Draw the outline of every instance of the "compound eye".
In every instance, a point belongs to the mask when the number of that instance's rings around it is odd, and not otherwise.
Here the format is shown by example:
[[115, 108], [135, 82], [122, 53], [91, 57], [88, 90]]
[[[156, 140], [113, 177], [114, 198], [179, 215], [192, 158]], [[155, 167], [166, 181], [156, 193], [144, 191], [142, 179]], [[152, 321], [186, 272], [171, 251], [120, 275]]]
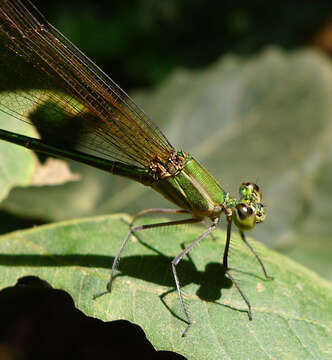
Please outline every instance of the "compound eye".
[[238, 215], [241, 220], [245, 220], [253, 214], [253, 209], [248, 206], [244, 204], [237, 204], [236, 207]]
[[235, 206], [234, 213], [234, 222], [239, 229], [245, 231], [251, 230], [255, 225], [256, 223], [256, 215], [252, 208], [252, 207], [242, 203], [240, 203]]
[[252, 184], [253, 187], [255, 191], [260, 193], [260, 189], [258, 185], [256, 184]]

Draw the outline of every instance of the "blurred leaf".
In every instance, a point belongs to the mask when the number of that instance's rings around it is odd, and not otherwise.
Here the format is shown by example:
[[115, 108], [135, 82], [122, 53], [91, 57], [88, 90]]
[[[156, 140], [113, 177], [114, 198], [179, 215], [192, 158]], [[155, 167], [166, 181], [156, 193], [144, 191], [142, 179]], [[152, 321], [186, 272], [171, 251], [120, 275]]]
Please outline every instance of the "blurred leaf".
[[189, 359], [214, 359], [227, 358], [232, 359], [285, 358], [310, 359], [330, 359], [332, 355], [331, 339], [332, 331], [332, 288], [330, 284], [305, 268], [257, 243], [253, 244], [263, 259], [268, 270], [275, 280], [264, 281], [260, 268], [238, 236], [233, 236], [230, 260], [234, 275], [253, 306], [253, 321], [249, 322], [246, 306], [237, 291], [224, 276], [220, 260], [224, 244], [225, 232], [216, 231], [217, 239], [207, 238], [178, 265], [179, 275], [191, 316], [195, 322], [185, 338], [180, 337], [185, 325], [173, 279], [170, 262], [182, 249], [181, 244], [188, 245], [202, 232], [202, 228], [191, 226], [148, 230], [131, 239], [125, 250], [121, 261], [118, 275], [114, 282], [113, 292], [93, 301], [91, 296], [104, 290], [109, 276], [109, 268], [128, 230], [129, 218], [119, 215], [64, 222], [13, 233], [1, 237], [0, 262], [2, 269], [1, 288], [14, 285], [18, 278], [28, 275], [38, 276], [56, 288], [64, 289], [72, 296], [77, 307], [86, 314], [106, 321], [125, 319], [140, 325], [156, 349], [172, 350], [182, 354]]
[[[7, 143], [0, 141], [0, 152], [1, 156], [0, 173], [0, 200], [3, 200], [8, 194], [12, 187], [19, 186], [27, 186], [31, 184], [37, 160], [33, 153], [29, 152], [22, 148], [16, 145]], [[24, 132], [28, 135], [33, 135], [33, 129], [29, 129], [25, 123], [18, 121], [16, 121], [9, 115], [0, 111], [0, 127], [7, 130], [20, 133]], [[9, 93], [0, 93], [1, 102], [11, 101], [13, 110], [20, 105], [12, 101]]]
[[[249, 60], [228, 56], [204, 72], [176, 71], [170, 79], [154, 92], [137, 93], [134, 97], [165, 132], [172, 143], [191, 153], [211, 171], [227, 191], [236, 193], [239, 184], [244, 181], [256, 181], [263, 190], [264, 201], [267, 206], [267, 221], [257, 229], [255, 236], [264, 243], [290, 254], [300, 261], [309, 265], [326, 277], [332, 279], [332, 236], [330, 226], [330, 208], [331, 200], [330, 181], [332, 173], [332, 145], [331, 130], [332, 104], [330, 100], [332, 89], [331, 63], [322, 56], [310, 50], [303, 50], [289, 54], [277, 49], [270, 49]], [[16, 214], [38, 217], [46, 216], [50, 221], [100, 213], [125, 211], [133, 214], [144, 208], [159, 206], [169, 207], [169, 203], [148, 188], [80, 164], [75, 164], [71, 168], [82, 175], [83, 181], [62, 186], [26, 189], [15, 189], [5, 203], [5, 208]]]
[[[19, 146], [0, 141], [1, 164], [0, 169], [1, 174], [0, 193], [0, 200], [4, 199], [12, 188], [16, 186], [25, 187], [32, 185], [41, 185], [62, 184], [71, 181], [78, 180], [78, 176], [71, 173], [66, 162], [59, 160], [50, 159], [43, 164], [40, 163], [38, 159], [34, 154]], [[21, 112], [29, 113], [37, 105], [34, 101], [26, 97], [17, 98], [14, 92], [0, 91], [0, 102], [1, 106], [0, 117], [0, 127], [10, 131], [34, 137], [38, 137], [35, 131], [29, 124], [14, 118]]]
[[71, 173], [67, 162], [60, 160], [52, 158], [47, 158], [46, 162], [43, 165], [39, 163], [36, 167], [34, 177], [32, 181], [32, 185], [57, 185], [66, 183], [69, 181], [76, 181], [80, 180], [80, 175]]

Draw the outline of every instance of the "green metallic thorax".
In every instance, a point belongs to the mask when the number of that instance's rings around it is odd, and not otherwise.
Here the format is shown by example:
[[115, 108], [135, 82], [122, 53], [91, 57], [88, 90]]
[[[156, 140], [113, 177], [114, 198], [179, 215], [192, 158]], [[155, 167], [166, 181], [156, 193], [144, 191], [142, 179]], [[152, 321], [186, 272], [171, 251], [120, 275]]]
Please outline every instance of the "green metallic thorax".
[[223, 208], [222, 204], [224, 203], [226, 194], [210, 173], [198, 162], [189, 154], [185, 154], [185, 166], [176, 175], [165, 178], [151, 184], [152, 188], [160, 193], [167, 199], [181, 208], [189, 210], [194, 215], [200, 218], [207, 217], [214, 218], [220, 215]]

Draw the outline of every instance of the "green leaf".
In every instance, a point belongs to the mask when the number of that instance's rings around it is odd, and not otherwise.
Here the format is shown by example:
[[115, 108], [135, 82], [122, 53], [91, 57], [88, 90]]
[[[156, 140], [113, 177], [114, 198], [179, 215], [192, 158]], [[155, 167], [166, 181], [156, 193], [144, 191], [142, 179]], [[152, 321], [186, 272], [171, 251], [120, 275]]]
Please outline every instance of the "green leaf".
[[[130, 219], [125, 214], [70, 221], [43, 226], [29, 230], [16, 232], [0, 237], [1, 288], [13, 285], [21, 276], [34, 275], [49, 282], [53, 287], [63, 289], [72, 296], [77, 307], [86, 314], [106, 321], [126, 319], [141, 326], [149, 339], [156, 348], [178, 352], [190, 359], [261, 359], [265, 358], [286, 359], [332, 359], [331, 337], [332, 333], [332, 288], [330, 284], [309, 270], [255, 242], [253, 245], [263, 260], [269, 273], [276, 278], [271, 281], [264, 280], [260, 267], [237, 235], [233, 234], [230, 258], [234, 276], [252, 304], [253, 321], [249, 321], [246, 306], [235, 287], [224, 276], [220, 262], [224, 246], [225, 232], [216, 230], [216, 239], [209, 237], [190, 252], [190, 257], [185, 257], [178, 267], [179, 276], [194, 324], [184, 339], [181, 335], [186, 326], [174, 286], [170, 262], [182, 249], [181, 244], [188, 245], [202, 233], [202, 227], [190, 226], [147, 230], [131, 238], [123, 253], [118, 274], [114, 282], [113, 292], [94, 301], [91, 296], [104, 290], [107, 282], [112, 261], [128, 231]], [[143, 219], [148, 224], [152, 219]]]
[[[6, 197], [11, 189], [16, 186], [27, 186], [31, 184], [35, 168], [36, 162], [35, 155], [16, 145], [7, 143], [0, 141], [0, 152], [1, 156], [0, 163], [0, 201]], [[13, 120], [13, 117], [6, 113], [0, 112], [0, 128], [19, 133], [22, 132], [29, 133], [29, 130], [26, 124], [22, 122]], [[6, 103], [11, 104], [13, 112], [19, 104], [15, 103], [14, 98], [8, 93], [0, 93], [1, 103]], [[30, 128], [30, 134], [33, 134], [33, 130]]]
[[[145, 110], [164, 132], [173, 144], [193, 154], [220, 182], [226, 191], [236, 194], [239, 184], [244, 181], [253, 181], [259, 184], [263, 192], [263, 200], [267, 208], [267, 220], [254, 232], [257, 239], [307, 265], [332, 281], [332, 253], [330, 205], [332, 201], [331, 183], [332, 169], [332, 142], [331, 133], [332, 101], [332, 66], [329, 60], [312, 50], [303, 50], [290, 53], [277, 49], [271, 48], [247, 60], [231, 56], [224, 57], [218, 62], [204, 71], [193, 71], [177, 70], [158, 90], [134, 94], [134, 98]], [[147, 207], [169, 207], [169, 203], [148, 188], [80, 164], [71, 164], [72, 170], [82, 175], [80, 182], [71, 182], [64, 185], [14, 189], [3, 206], [14, 214], [56, 220], [104, 213], [127, 212], [133, 214]], [[9, 158], [6, 150], [1, 150], [5, 164], [1, 162], [2, 174], [2, 190], [6, 195], [9, 188], [22, 182], [3, 183], [5, 179], [15, 176], [23, 177], [23, 182], [31, 179], [25, 172], [25, 166], [29, 171], [29, 162], [19, 161], [20, 157]], [[6, 120], [8, 124], [18, 122], [13, 118]]]
[[[78, 176], [69, 172], [68, 165], [64, 161], [49, 159], [42, 166], [34, 153], [16, 145], [0, 141], [0, 201], [7, 197], [10, 190], [18, 185], [21, 189], [32, 185], [36, 186], [62, 184], [69, 181], [78, 180]], [[36, 131], [27, 123], [23, 121], [15, 121], [15, 116], [23, 111], [28, 114], [36, 105], [34, 101], [25, 97], [17, 98], [15, 92], [5, 91], [0, 91], [0, 102], [1, 106], [0, 117], [0, 128], [17, 133], [33, 137], [38, 137]], [[36, 94], [41, 102], [42, 95], [46, 97], [47, 93], [44, 92]], [[32, 190], [29, 189], [29, 196]]]
[[[292, 256], [298, 260], [311, 266], [323, 276], [332, 279], [332, 248], [330, 224], [332, 157], [331, 119], [332, 113], [332, 64], [325, 57], [311, 50], [303, 50], [290, 53], [271, 48], [247, 60], [228, 55], [204, 71], [194, 71], [178, 70], [158, 89], [152, 92], [137, 93], [133, 96], [163, 131], [174, 145], [191, 153], [206, 166], [227, 191], [236, 194], [241, 181], [253, 181], [259, 184], [263, 192], [263, 199], [267, 207], [267, 220], [254, 234], [259, 240]], [[53, 187], [16, 188], [3, 205], [13, 213], [56, 220], [98, 214], [124, 211], [132, 214], [144, 208], [170, 206], [160, 195], [143, 186], [76, 163], [71, 169], [82, 174], [82, 181]]]

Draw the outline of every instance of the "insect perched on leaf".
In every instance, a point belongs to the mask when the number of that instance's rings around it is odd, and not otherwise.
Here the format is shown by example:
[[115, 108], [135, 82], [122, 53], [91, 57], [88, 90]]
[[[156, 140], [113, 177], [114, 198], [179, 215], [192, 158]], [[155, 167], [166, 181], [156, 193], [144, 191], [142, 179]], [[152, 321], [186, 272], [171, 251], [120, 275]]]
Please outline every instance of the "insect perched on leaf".
[[[123, 250], [132, 234], [147, 229], [173, 225], [198, 223], [207, 218], [212, 222], [201, 236], [174, 258], [171, 265], [178, 294], [187, 324], [182, 336], [186, 334], [192, 323], [183, 299], [177, 268], [178, 263], [197, 244], [216, 229], [222, 215], [225, 215], [227, 222], [227, 235], [223, 258], [224, 271], [237, 288], [248, 307], [249, 318], [252, 318], [250, 303], [231, 274], [228, 263], [228, 255], [231, 237], [232, 222], [239, 228], [242, 239], [260, 263], [266, 277], [268, 277], [264, 265], [245, 238], [244, 231], [250, 230], [265, 219], [261, 192], [257, 185], [246, 181], [240, 187], [240, 195], [238, 199], [233, 198], [223, 189], [209, 172], [190, 154], [174, 148], [160, 130], [134, 102], [131, 98], [91, 61], [49, 23], [28, 0], [2, 0], [0, 4], [0, 64], [1, 90], [7, 89], [11, 101], [6, 97], [0, 97], [0, 110], [36, 127], [42, 139], [33, 138], [0, 129], [0, 138], [5, 140], [45, 154], [76, 160], [117, 175], [129, 178], [152, 188], [180, 209], [156, 208], [142, 211], [137, 216], [153, 212], [168, 214], [188, 214], [189, 218], [178, 220], [131, 227], [118, 252], [113, 263], [109, 282], [106, 291], [96, 296], [111, 292], [113, 277]], [[27, 79], [35, 90], [28, 89], [22, 85]]]

